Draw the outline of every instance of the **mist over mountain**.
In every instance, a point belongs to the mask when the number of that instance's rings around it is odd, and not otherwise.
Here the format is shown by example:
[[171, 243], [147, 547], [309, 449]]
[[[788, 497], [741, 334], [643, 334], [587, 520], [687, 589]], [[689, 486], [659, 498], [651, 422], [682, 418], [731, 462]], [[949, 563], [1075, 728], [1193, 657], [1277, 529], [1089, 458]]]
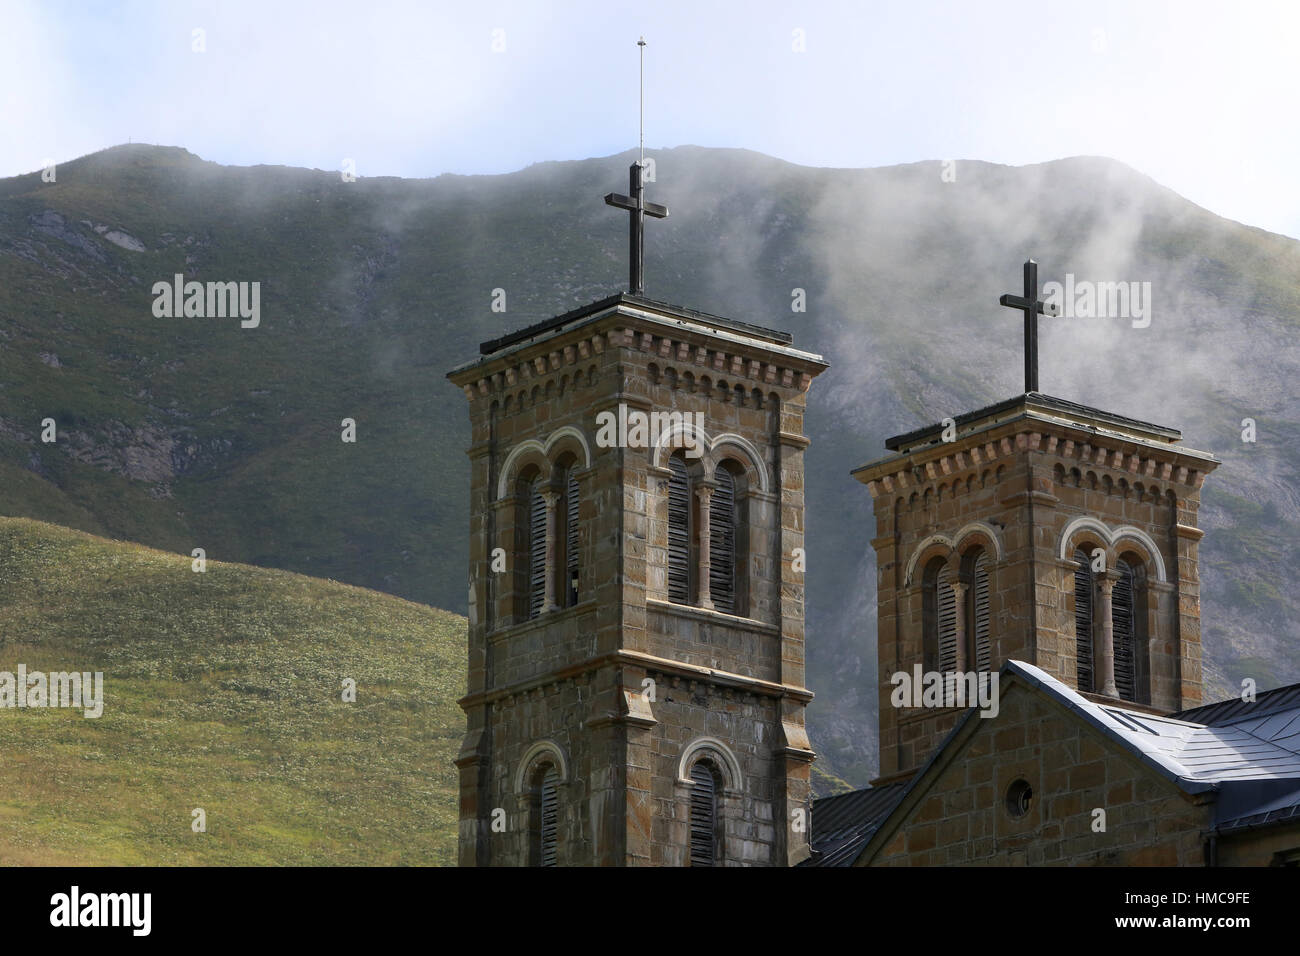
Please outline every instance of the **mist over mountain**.
[[[463, 613], [468, 525], [468, 423], [463, 396], [442, 377], [448, 368], [476, 355], [478, 343], [625, 288], [627, 218], [602, 204], [604, 193], [623, 190], [633, 154], [533, 166], [510, 175], [343, 181], [337, 173], [279, 167], [224, 168], [176, 148], [129, 145], [60, 165], [53, 184], [34, 174], [0, 181], [0, 511], [182, 552], [330, 577]], [[1300, 243], [1214, 216], [1124, 165], [1101, 158], [1074, 158], [1022, 168], [959, 160], [952, 182], [939, 161], [868, 170], [804, 168], [745, 151], [684, 147], [658, 152], [649, 198], [671, 207], [670, 219], [647, 223], [646, 292], [651, 297], [792, 332], [797, 346], [826, 356], [832, 367], [812, 385], [807, 421], [808, 661], [811, 735], [828, 768], [858, 786], [867, 783], [875, 764], [875, 530], [869, 495], [848, 470], [883, 454], [885, 438], [1022, 392], [1021, 316], [996, 304], [1001, 292], [1019, 292], [1021, 261], [1037, 258], [1042, 281], [1150, 282], [1149, 325], [1122, 318], [1043, 318], [1039, 372], [1043, 392], [1184, 430], [1185, 441], [1224, 460], [1202, 489], [1202, 626], [1212, 698], [1252, 676], [1262, 688], [1300, 680], [1300, 608], [1283, 572], [1300, 559], [1300, 400], [1293, 385], [1300, 365]], [[242, 329], [238, 318], [155, 318], [153, 284], [179, 273], [188, 280], [261, 282], [260, 325]], [[356, 444], [339, 441], [343, 418], [356, 420]], [[45, 418], [56, 420], [58, 442], [40, 441]], [[807, 312], [792, 312], [792, 290], [806, 290]], [[505, 289], [507, 311], [492, 312], [493, 289]], [[1254, 419], [1258, 441], [1241, 441], [1245, 418]]]

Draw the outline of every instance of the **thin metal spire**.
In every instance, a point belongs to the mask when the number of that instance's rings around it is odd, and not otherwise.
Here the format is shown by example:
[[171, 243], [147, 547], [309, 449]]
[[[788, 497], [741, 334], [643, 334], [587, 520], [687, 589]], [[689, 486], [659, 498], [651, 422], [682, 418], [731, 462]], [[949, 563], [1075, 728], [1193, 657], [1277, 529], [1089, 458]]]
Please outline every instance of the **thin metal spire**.
[[646, 44], [643, 36], [638, 39], [638, 45], [640, 49], [640, 157], [639, 164], [644, 168], [644, 51]]
[[641, 84], [640, 103], [641, 107], [639, 160], [629, 166], [629, 195], [610, 193], [604, 197], [607, 205], [629, 212], [629, 292], [635, 295], [643, 294], [643, 273], [644, 243], [643, 228], [645, 216], [661, 219], [668, 217], [669, 211], [666, 206], [647, 201], [644, 196], [644, 49], [646, 44], [643, 37], [639, 41], [641, 68]]

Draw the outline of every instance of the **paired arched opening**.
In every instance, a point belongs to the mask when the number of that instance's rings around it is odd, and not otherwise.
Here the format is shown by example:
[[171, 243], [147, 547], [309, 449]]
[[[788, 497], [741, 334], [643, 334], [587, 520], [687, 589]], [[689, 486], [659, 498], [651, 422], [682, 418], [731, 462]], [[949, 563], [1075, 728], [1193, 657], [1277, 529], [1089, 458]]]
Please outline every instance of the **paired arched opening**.
[[1137, 703], [1150, 703], [1150, 654], [1148, 628], [1149, 606], [1148, 567], [1153, 558], [1143, 554], [1129, 541], [1120, 542], [1122, 548], [1111, 566], [1109, 556], [1115, 552], [1089, 533], [1076, 540], [1072, 556], [1077, 690], [1101, 694]]
[[751, 503], [748, 475], [741, 461], [727, 456], [715, 459], [709, 474], [706, 461], [688, 458], [683, 450], [676, 450], [668, 457], [667, 544], [668, 556], [667, 579], [668, 599], [677, 604], [696, 605], [739, 616], [748, 612], [748, 581], [747, 566]]
[[582, 531], [580, 473], [587, 467], [586, 444], [563, 428], [544, 445], [535, 441], [521, 443], [508, 457], [499, 488], [500, 494], [513, 508], [514, 541], [511, 548], [516, 600], [512, 611], [516, 620], [532, 620], [549, 611], [575, 606], [582, 597], [581, 589], [584, 541]]
[[954, 552], [935, 554], [925, 562], [922, 575], [922, 609], [923, 663], [926, 671], [946, 673], [987, 672], [994, 665], [994, 639], [992, 615], [992, 576], [994, 561], [988, 548], [977, 542], [959, 554]]

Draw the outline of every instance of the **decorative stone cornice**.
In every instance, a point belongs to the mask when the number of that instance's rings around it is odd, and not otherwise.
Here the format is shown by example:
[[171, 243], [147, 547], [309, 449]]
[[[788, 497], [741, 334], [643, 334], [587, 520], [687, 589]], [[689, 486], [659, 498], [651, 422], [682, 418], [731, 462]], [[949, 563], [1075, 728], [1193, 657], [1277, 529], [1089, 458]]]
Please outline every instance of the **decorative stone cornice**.
[[[1192, 492], [1200, 488], [1207, 473], [1219, 464], [1211, 456], [1170, 445], [1158, 447], [1120, 436], [1098, 436], [1071, 425], [1050, 431], [1028, 418], [999, 425], [985, 433], [966, 436], [956, 441], [890, 457], [855, 470], [852, 475], [867, 486], [872, 498], [922, 490], [981, 475], [985, 471], [1025, 454], [1042, 456], [1045, 460], [1086, 470], [1103, 470], [1132, 482], [1140, 478], [1181, 486]], [[1082, 433], [1077, 437], [1069, 437], [1072, 431]]]
[[813, 378], [827, 367], [820, 356], [791, 347], [641, 309], [619, 306], [579, 327], [557, 332], [554, 337], [495, 353], [451, 371], [447, 377], [462, 388], [469, 402], [557, 380], [565, 368], [591, 362], [607, 349], [619, 348], [638, 351], [692, 370], [692, 374], [708, 372], [753, 386], [776, 387], [799, 392], [807, 391]]

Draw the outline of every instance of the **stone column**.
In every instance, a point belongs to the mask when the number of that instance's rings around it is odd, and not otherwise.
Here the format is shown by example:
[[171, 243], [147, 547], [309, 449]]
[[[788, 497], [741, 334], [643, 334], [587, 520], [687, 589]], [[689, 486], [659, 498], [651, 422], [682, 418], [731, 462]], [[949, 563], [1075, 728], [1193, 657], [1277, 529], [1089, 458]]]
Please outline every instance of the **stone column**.
[[556, 490], [546, 489], [541, 492], [545, 505], [545, 565], [543, 613], [559, 610], [555, 592], [557, 557], [557, 518], [556, 511], [559, 495]]
[[1104, 696], [1119, 697], [1115, 679], [1114, 644], [1114, 633], [1112, 613], [1112, 592], [1115, 581], [1113, 572], [1107, 571], [1099, 579], [1100, 595], [1100, 612], [1102, 627], [1101, 658], [1103, 683], [1101, 692]]
[[700, 607], [709, 610], [714, 608], [710, 595], [710, 506], [713, 486], [700, 482], [695, 491], [698, 502], [699, 520], [699, 579], [698, 591]]

